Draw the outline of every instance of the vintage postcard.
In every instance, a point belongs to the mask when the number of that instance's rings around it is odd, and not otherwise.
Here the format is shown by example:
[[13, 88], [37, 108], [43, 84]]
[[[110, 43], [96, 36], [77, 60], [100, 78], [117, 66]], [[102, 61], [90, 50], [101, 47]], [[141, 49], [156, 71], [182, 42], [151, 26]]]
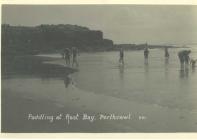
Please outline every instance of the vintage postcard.
[[184, 133], [197, 133], [197, 128], [197, 25], [197, 5], [173, 5], [107, 4], [54, 4], [50, 5], [44, 4], [2, 4], [1, 11], [1, 133], [175, 133], [179, 132]]

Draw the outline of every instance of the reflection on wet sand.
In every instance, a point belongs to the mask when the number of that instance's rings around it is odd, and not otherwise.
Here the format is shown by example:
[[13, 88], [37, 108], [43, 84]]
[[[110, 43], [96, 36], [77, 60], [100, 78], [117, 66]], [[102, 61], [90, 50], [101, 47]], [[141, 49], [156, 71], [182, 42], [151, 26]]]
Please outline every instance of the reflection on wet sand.
[[149, 73], [149, 65], [148, 60], [145, 59], [144, 64], [144, 76], [148, 85], [149, 82], [149, 78], [150, 80]]
[[65, 88], [68, 88], [70, 86], [68, 85], [73, 85], [74, 83], [72, 77], [69, 75], [68, 74], [65, 78], [64, 76], [64, 80], [63, 78], [64, 82]]
[[189, 68], [187, 67], [185, 68], [181, 67], [179, 73], [180, 71], [180, 78], [188, 78], [189, 76]]
[[195, 73], [195, 67], [192, 67], [192, 73]]
[[168, 79], [169, 71], [169, 57], [166, 57], [165, 60], [165, 78]]
[[148, 58], [145, 58], [144, 60], [144, 64], [147, 65], [148, 65]]
[[148, 71], [149, 73], [149, 68], [148, 59], [145, 59], [144, 64], [145, 75], [147, 75]]
[[69, 85], [71, 80], [70, 79], [67, 75], [64, 79], [64, 84], [66, 89]]
[[169, 58], [167, 56], [165, 59], [165, 65], [168, 65], [169, 63]]
[[119, 70], [120, 76], [120, 80], [124, 80], [124, 65], [119, 65]]

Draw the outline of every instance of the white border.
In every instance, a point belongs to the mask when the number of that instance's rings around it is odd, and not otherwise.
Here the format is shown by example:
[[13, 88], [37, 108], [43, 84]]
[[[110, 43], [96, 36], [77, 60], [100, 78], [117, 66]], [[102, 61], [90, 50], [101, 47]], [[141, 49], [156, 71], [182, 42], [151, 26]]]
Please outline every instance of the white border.
[[160, 5], [160, 4], [167, 5], [197, 5], [197, 1], [195, 0], [1, 0], [1, 3], [4, 4], [45, 4], [43, 5], [50, 4], [143, 4]]
[[[105, 138], [109, 139], [110, 138], [123, 139], [127, 138], [140, 139], [197, 139], [197, 133], [2, 133], [1, 132], [0, 137], [5, 138], [67, 138], [71, 139], [76, 138], [80, 139], [89, 138], [96, 138], [101, 139]], [[34, 5], [60, 5], [64, 4], [69, 5], [93, 4], [130, 4], [151, 5], [197, 5], [197, 0], [164, 0], [114, 0], [1, 0], [0, 3], [2, 7], [2, 4], [21, 4], [25, 5], [29, 4]], [[1, 33], [0, 36], [1, 38]], [[0, 102], [1, 104], [1, 99]]]

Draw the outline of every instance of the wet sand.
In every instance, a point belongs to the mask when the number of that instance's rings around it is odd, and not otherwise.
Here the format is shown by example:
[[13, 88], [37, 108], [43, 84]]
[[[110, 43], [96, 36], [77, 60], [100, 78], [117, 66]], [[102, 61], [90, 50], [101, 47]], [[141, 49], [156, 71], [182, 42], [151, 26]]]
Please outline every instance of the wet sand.
[[[197, 129], [197, 113], [185, 110], [181, 110], [170, 108], [166, 108], [156, 105], [141, 104], [137, 102], [121, 99], [105, 95], [100, 95], [88, 92], [83, 92], [74, 87], [69, 87], [72, 92], [67, 93], [61, 92], [61, 89], [57, 91], [50, 89], [45, 90], [46, 95], [39, 96], [41, 89], [32, 91], [25, 90], [16, 92], [13, 88], [11, 89], [3, 87], [2, 94], [2, 132], [71, 132], [100, 132], [104, 133], [111, 132], [195, 132]], [[85, 113], [89, 115], [95, 115], [97, 120], [93, 121], [95, 122], [85, 121], [81, 119], [77, 121], [71, 121], [69, 125], [66, 120], [56, 121], [50, 123], [48, 120], [44, 121], [33, 120], [28, 120], [28, 114], [46, 114], [55, 116], [59, 114], [68, 114], [72, 115], [76, 114], [77, 113], [81, 116]], [[130, 113], [132, 118], [131, 120], [99, 120], [99, 114], [108, 115], [112, 114], [121, 115], [127, 114]], [[147, 117], [143, 120], [140, 120], [138, 116], [143, 116]], [[57, 96], [62, 97], [56, 99], [56, 95]], [[34, 94], [36, 96], [30, 96]], [[29, 95], [26, 93], [29, 92]]]
[[[98, 132], [102, 131], [104, 132], [108, 129], [113, 128], [113, 124], [102, 122], [104, 123], [91, 123], [87, 121], [71, 121], [69, 125], [68, 125], [67, 121], [63, 120], [59, 121], [55, 120], [51, 122], [48, 120], [28, 120], [28, 114], [34, 114], [32, 115], [40, 114], [51, 115], [55, 116], [61, 114], [69, 114], [71, 115], [80, 114], [84, 113], [78, 108], [75, 108], [70, 105], [68, 106], [58, 106], [55, 102], [48, 100], [40, 99], [42, 100], [37, 100], [29, 99], [13, 95], [10, 96], [8, 92], [8, 94], [4, 91], [3, 90], [4, 94], [2, 97], [2, 132], [5, 133], [47, 133], [51, 132], [55, 133], [72, 132]], [[90, 111], [87, 112], [90, 114], [95, 114]]]
[[[77, 85], [69, 85], [66, 89], [63, 81], [53, 79], [48, 81], [44, 81], [37, 79], [28, 78], [26, 79], [22, 78], [22, 80], [18, 79], [9, 80], [2, 80], [2, 131], [5, 132], [77, 132], [98, 132], [102, 133], [117, 132], [189, 132], [197, 132], [197, 112], [194, 110], [190, 110], [182, 108], [175, 108], [152, 103], [152, 104], [121, 98], [107, 94], [98, 94], [94, 92], [79, 89]], [[71, 121], [69, 126], [65, 120], [51, 122], [47, 121], [36, 121], [28, 120], [28, 114], [44, 114], [42, 113], [51, 115], [64, 114], [74, 114], [78, 113], [80, 115], [87, 114], [96, 116], [95, 122], [85, 121], [81, 119], [77, 121]], [[99, 120], [99, 115], [102, 114], [107, 116], [112, 114], [119, 115], [124, 115], [130, 113], [132, 119], [126, 120]], [[56, 60], [55, 61], [51, 61], [48, 63], [63, 64], [62, 61]], [[143, 120], [142, 117], [146, 117]]]

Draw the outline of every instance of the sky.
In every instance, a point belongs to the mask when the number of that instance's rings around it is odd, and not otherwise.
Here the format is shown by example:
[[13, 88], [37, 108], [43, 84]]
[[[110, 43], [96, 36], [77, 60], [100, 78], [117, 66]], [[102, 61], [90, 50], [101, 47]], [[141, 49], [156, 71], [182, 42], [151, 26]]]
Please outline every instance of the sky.
[[103, 32], [104, 38], [111, 39], [117, 44], [125, 44], [134, 43], [138, 44], [147, 42], [149, 44], [180, 44], [197, 43], [197, 6], [156, 5], [90, 5], [24, 5], [2, 5], [2, 23], [13, 25], [35, 26], [42, 24], [70, 24], [83, 26], [87, 27], [92, 30], [100, 30]]

